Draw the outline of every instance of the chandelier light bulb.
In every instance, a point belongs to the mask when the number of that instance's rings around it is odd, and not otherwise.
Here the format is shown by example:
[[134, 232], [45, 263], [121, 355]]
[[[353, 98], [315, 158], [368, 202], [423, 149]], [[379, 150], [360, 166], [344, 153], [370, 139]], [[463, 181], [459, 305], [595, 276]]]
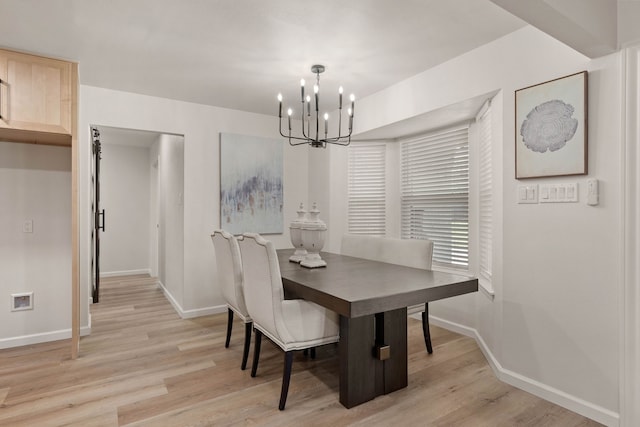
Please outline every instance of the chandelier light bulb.
[[324, 119], [326, 122], [329, 118], [329, 114], [328, 113], [324, 113]]
[[291, 116], [293, 113], [292, 109], [290, 108], [288, 108], [287, 112], [288, 116]]
[[352, 116], [352, 109], [350, 108], [348, 108], [348, 115], [351, 116]]
[[350, 107], [351, 112], [350, 114], [352, 118], [353, 116], [355, 108], [354, 105], [355, 98], [354, 94], [351, 94], [350, 97], [351, 105]]
[[302, 79], [300, 81], [301, 86], [304, 87], [305, 85], [305, 81], [306, 80]]
[[278, 101], [281, 102], [282, 102], [283, 98], [281, 93], [280, 92], [277, 96]]
[[307, 95], [306, 98], [306, 102], [309, 103], [310, 103], [310, 99], [311, 99], [309, 95]]
[[314, 86], [314, 93], [317, 94], [318, 94], [319, 90], [319, 86], [317, 84], [315, 85]]
[[342, 94], [343, 92], [343, 88], [341, 85], [338, 90], [339, 94]]

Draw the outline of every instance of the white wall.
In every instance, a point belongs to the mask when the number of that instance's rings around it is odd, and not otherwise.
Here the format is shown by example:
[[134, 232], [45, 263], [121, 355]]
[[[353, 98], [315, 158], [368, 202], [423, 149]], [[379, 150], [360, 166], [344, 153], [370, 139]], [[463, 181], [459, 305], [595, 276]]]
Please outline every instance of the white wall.
[[150, 269], [149, 248], [150, 197], [149, 148], [123, 145], [111, 143], [102, 143], [101, 177], [100, 175], [101, 193], [101, 208], [105, 210], [105, 231], [101, 233], [100, 271], [102, 276], [148, 273]]
[[159, 274], [159, 267], [158, 263], [159, 259], [159, 194], [159, 148], [160, 134], [157, 139], [149, 148], [149, 181], [150, 185], [149, 190], [149, 210], [150, 214], [149, 223], [149, 245], [148, 249], [149, 255], [150, 275], [157, 278]]
[[[493, 107], [495, 147], [494, 160], [496, 195], [494, 234], [494, 275], [495, 301], [482, 294], [433, 303], [432, 314], [445, 321], [459, 324], [478, 334], [501, 378], [608, 424], [616, 424], [618, 415], [619, 311], [621, 272], [620, 250], [621, 184], [621, 62], [619, 53], [592, 61], [532, 27], [527, 27], [359, 101], [355, 132], [365, 132], [491, 92], [498, 91]], [[540, 179], [526, 182], [579, 182], [580, 204], [516, 205], [517, 182], [514, 178], [514, 90], [580, 71], [589, 70], [589, 176], [600, 179], [601, 203], [596, 208], [585, 205], [586, 176]], [[332, 194], [318, 197], [338, 201], [345, 199], [344, 171], [335, 170], [345, 168], [344, 151], [332, 148], [330, 161], [313, 179], [329, 182], [324, 188]], [[328, 227], [334, 250], [342, 227]], [[332, 223], [347, 214], [344, 208], [331, 210]]]
[[[0, 348], [70, 337], [71, 284], [71, 148], [0, 142]], [[33, 310], [10, 312], [10, 294], [33, 291]], [[33, 233], [23, 233], [24, 220], [33, 220]]]
[[159, 222], [159, 255], [160, 273], [158, 277], [164, 287], [172, 297], [174, 304], [182, 305], [184, 293], [184, 207], [183, 199], [184, 187], [184, 141], [182, 136], [170, 135], [161, 135], [159, 139], [158, 160], [158, 190]]
[[[200, 315], [224, 309], [222, 296], [215, 282], [215, 271], [210, 233], [219, 226], [219, 133], [224, 132], [267, 137], [277, 137], [277, 121], [274, 117], [104, 89], [81, 85], [79, 106], [80, 192], [80, 242], [81, 327], [89, 324], [88, 308], [90, 275], [89, 243], [90, 217], [89, 185], [90, 179], [90, 151], [89, 128], [91, 124], [184, 135], [184, 259], [183, 294], [174, 296], [180, 312], [185, 317]], [[300, 201], [307, 202], [308, 187], [307, 156], [308, 150], [304, 147], [290, 147], [286, 145], [284, 156], [285, 171], [284, 180], [284, 217], [285, 231], [283, 235], [270, 235], [271, 240], [279, 247], [290, 247], [288, 225], [296, 216], [295, 212]]]

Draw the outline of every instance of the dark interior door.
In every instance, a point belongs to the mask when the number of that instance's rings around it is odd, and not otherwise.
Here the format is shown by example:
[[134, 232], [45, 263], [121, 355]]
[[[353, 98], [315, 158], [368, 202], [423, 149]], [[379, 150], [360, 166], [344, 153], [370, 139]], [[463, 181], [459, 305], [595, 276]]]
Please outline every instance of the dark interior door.
[[101, 150], [100, 133], [96, 126], [91, 126], [92, 148], [92, 174], [91, 176], [93, 224], [91, 234], [92, 265], [93, 303], [99, 303], [100, 287], [100, 231], [105, 231], [105, 211], [100, 209], [100, 172]]

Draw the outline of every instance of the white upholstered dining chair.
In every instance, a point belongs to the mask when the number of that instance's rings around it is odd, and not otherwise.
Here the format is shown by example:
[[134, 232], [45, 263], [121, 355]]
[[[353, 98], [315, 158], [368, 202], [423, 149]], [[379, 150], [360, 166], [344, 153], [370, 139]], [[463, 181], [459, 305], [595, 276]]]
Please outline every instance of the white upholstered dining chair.
[[284, 409], [287, 397], [293, 361], [293, 351], [304, 350], [325, 344], [337, 342], [339, 338], [339, 318], [337, 314], [312, 302], [300, 299], [285, 300], [279, 264], [277, 254], [272, 242], [265, 240], [261, 235], [246, 232], [239, 243], [243, 264], [245, 296], [248, 310], [252, 318], [255, 331], [254, 356], [251, 374], [254, 378], [257, 372], [262, 334], [266, 336], [284, 351], [284, 368], [279, 406], [280, 411]]
[[252, 320], [246, 307], [243, 286], [243, 276], [241, 258], [240, 252], [237, 240], [233, 235], [223, 230], [216, 230], [211, 236], [214, 247], [217, 266], [218, 278], [221, 288], [223, 296], [227, 304], [228, 311], [227, 328], [225, 347], [229, 347], [233, 323], [234, 313], [245, 323], [245, 336], [242, 361], [241, 366], [242, 371], [246, 368], [250, 344], [252, 327]]
[[[364, 235], [346, 234], [342, 237], [341, 248], [341, 254], [393, 264], [428, 270], [432, 269], [433, 242], [425, 239], [398, 239]], [[422, 318], [423, 333], [426, 349], [429, 354], [433, 353], [428, 320], [428, 302], [425, 302]]]

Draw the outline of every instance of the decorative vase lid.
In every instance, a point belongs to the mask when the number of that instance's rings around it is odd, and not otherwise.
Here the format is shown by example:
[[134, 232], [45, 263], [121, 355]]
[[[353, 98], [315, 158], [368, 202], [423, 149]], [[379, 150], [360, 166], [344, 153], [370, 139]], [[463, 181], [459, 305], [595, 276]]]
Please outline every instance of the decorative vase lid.
[[304, 204], [301, 202], [299, 207], [297, 211], [296, 210], [298, 217], [290, 223], [290, 228], [301, 228], [307, 221], [307, 212], [304, 208]]
[[309, 219], [303, 224], [302, 228], [308, 230], [327, 230], [327, 226], [319, 217], [320, 211], [318, 210], [316, 202], [314, 202], [312, 208], [309, 212]]

